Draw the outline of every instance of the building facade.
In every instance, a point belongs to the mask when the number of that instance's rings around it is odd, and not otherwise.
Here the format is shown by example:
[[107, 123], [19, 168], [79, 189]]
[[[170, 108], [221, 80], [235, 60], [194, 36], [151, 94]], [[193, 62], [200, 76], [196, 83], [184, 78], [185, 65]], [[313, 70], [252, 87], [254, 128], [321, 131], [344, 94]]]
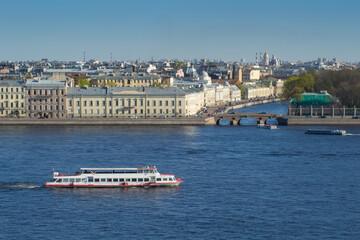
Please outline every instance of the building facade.
[[256, 84], [254, 85], [244, 85], [245, 91], [245, 99], [252, 99], [265, 97], [269, 97], [274, 95], [274, 88], [271, 83], [270, 86], [269, 86], [262, 84]]
[[95, 87], [111, 86], [114, 87], [136, 87], [151, 86], [155, 84], [161, 84], [161, 78], [160, 76], [155, 74], [141, 73], [123, 73], [119, 74], [112, 74], [95, 77], [90, 81], [92, 86]]
[[25, 117], [25, 98], [24, 81], [14, 80], [9, 80], [7, 81], [0, 81], [0, 117]]
[[171, 87], [167, 88], [143, 87], [138, 88], [122, 87], [116, 87], [112, 88], [104, 87], [91, 87], [87, 88], [70, 88], [67, 95], [67, 114], [68, 118], [90, 118], [94, 117], [121, 118], [127, 118], [131, 117], [142, 118], [157, 118], [162, 116], [171, 117], [187, 117], [195, 114], [202, 107], [190, 107], [186, 104], [192, 101], [193, 94], [180, 89]]
[[67, 81], [34, 80], [28, 80], [25, 85], [26, 89], [25, 94], [25, 100], [26, 116], [29, 118], [66, 118], [66, 99], [65, 97], [67, 93]]
[[244, 82], [252, 80], [258, 80], [260, 79], [260, 75], [261, 75], [260, 69], [256, 68], [252, 68], [254, 69], [247, 70], [243, 70], [242, 73], [242, 81]]

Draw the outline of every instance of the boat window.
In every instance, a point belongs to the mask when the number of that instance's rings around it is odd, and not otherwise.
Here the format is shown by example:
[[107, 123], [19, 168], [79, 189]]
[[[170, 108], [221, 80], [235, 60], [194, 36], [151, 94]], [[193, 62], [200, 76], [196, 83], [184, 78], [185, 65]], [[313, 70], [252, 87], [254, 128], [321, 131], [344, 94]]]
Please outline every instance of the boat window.
[[113, 179], [109, 178], [108, 177], [107, 182], [112, 182], [112, 180]]
[[106, 179], [102, 178], [101, 181], [102, 182], [106, 182]]
[[149, 178], [144, 178], [145, 183], [146, 182], [149, 182]]
[[118, 180], [119, 179], [115, 178], [114, 177], [113, 182], [118, 182]]
[[120, 182], [124, 182], [124, 179], [122, 178], [120, 178]]
[[156, 181], [161, 181], [161, 178], [157, 178]]
[[88, 180], [88, 182], [93, 182], [94, 180], [94, 178], [93, 177], [89, 177]]
[[80, 178], [76, 178], [76, 182], [80, 182], [82, 180]]
[[70, 180], [69, 178], [70, 182], [74, 182], [74, 178], [70, 178]]
[[62, 179], [57, 179], [57, 181], [55, 181], [61, 183], [62, 181]]
[[52, 179], [51, 182], [56, 182], [56, 179]]
[[132, 182], [136, 182], [138, 180], [136, 178], [132, 178]]
[[99, 179], [97, 178], [95, 178], [95, 182], [99, 182]]
[[129, 179], [126, 179], [126, 182], [130, 182], [131, 179], [127, 178]]
[[68, 182], [70, 180], [66, 178], [65, 179], [64, 177], [63, 182]]
[[168, 179], [167, 178], [163, 178], [163, 181], [167, 181]]
[[143, 178], [138, 178], [138, 182], [143, 182]]
[[87, 178], [83, 178], [82, 181], [83, 182], [87, 182]]

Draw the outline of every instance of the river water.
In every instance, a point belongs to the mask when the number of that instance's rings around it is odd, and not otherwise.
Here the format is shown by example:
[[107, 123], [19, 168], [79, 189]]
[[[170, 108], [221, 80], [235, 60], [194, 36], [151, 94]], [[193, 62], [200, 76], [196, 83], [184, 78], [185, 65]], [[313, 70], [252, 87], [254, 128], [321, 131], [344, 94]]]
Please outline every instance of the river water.
[[[267, 130], [254, 127], [236, 126], [57, 126], [32, 127], [28, 126], [0, 126], [0, 239], [221, 239], [358, 239], [360, 235], [360, 186], [359, 135], [343, 136], [327, 136], [305, 135], [304, 131], [311, 127], [299, 126], [280, 126], [279, 130]], [[185, 182], [178, 188], [130, 189], [49, 189], [42, 187], [45, 181], [50, 179], [52, 169], [65, 173], [74, 173], [81, 167], [136, 167], [156, 164], [161, 173], [173, 173]], [[360, 134], [360, 127], [348, 126], [337, 126], [354, 134]], [[268, 112], [276, 105], [259, 106], [251, 111]]]

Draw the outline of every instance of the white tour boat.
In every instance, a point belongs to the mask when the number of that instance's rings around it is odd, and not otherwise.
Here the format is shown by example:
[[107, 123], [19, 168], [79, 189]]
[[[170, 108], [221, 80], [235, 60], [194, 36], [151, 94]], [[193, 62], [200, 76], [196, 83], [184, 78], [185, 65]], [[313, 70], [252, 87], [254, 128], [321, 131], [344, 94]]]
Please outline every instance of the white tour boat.
[[265, 124], [263, 127], [263, 129], [268, 129], [273, 130], [278, 129], [277, 125], [271, 125]]
[[174, 174], [160, 174], [155, 166], [153, 167], [129, 168], [81, 168], [81, 172], [77, 172], [76, 174], [62, 175], [57, 172], [53, 171], [53, 177], [51, 181], [45, 183], [45, 187], [64, 187], [71, 188], [84, 187], [88, 188], [97, 187], [140, 187], [177, 186], [184, 181], [179, 178], [175, 178]]

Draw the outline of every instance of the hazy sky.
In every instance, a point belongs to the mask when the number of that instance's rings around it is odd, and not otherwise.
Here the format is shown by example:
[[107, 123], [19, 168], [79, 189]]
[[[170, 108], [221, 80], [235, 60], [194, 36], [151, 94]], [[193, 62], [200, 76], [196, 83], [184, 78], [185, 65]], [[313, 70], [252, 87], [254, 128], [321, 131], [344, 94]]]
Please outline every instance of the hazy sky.
[[40, 0], [0, 0], [0, 20], [1, 24], [0, 41], [0, 60], [38, 60], [45, 58], [52, 60], [83, 60], [83, 51], [86, 51], [86, 59], [110, 60], [110, 52], [115, 60], [139, 59], [144, 60], [168, 58], [186, 59], [201, 58], [214, 59], [255, 61], [255, 53], [267, 51], [281, 59], [294, 61], [301, 60], [312, 60], [321, 57], [331, 58], [336, 57], [341, 61], [359, 61], [360, 51], [360, 33], [359, 29], [360, 17], [360, 1], [304, 0], [259, 0], [255, 1], [227, 0], [194, 0], [190, 1], [154, 0]]

